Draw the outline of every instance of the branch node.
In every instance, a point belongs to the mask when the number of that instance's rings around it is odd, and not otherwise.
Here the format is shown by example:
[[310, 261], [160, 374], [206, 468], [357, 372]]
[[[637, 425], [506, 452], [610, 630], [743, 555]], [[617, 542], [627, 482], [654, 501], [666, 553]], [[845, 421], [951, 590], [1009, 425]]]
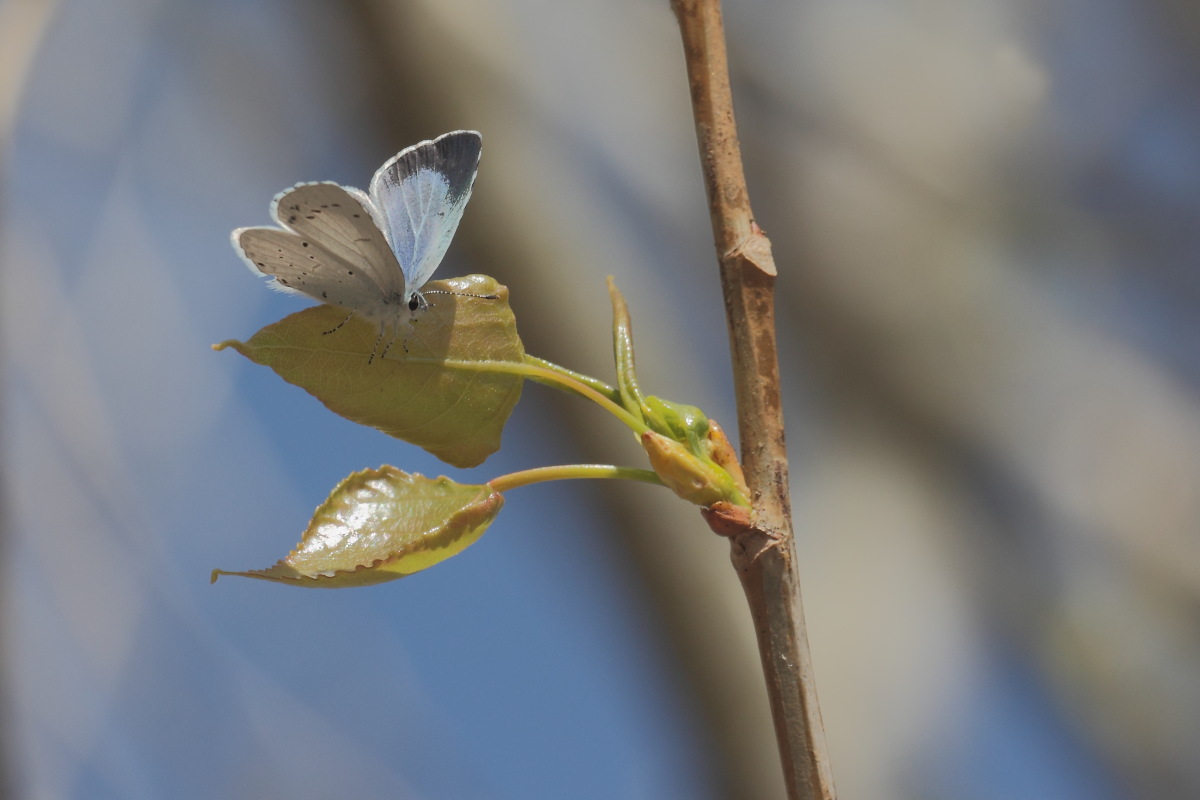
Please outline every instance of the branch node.
[[750, 510], [726, 501], [719, 501], [707, 507], [701, 508], [701, 514], [714, 532], [718, 535], [732, 539], [746, 534], [752, 530], [752, 524]]
[[772, 253], [770, 241], [760, 227], [752, 221], [751, 226], [751, 234], [743, 239], [724, 256], [726, 260], [739, 260], [751, 266], [763, 274], [770, 277], [778, 277]]
[[779, 546], [787, 536], [786, 532], [775, 531], [757, 526], [749, 509], [722, 500], [700, 510], [702, 515], [715, 534], [731, 539], [731, 560], [738, 571], [743, 572], [748, 569], [769, 550]]

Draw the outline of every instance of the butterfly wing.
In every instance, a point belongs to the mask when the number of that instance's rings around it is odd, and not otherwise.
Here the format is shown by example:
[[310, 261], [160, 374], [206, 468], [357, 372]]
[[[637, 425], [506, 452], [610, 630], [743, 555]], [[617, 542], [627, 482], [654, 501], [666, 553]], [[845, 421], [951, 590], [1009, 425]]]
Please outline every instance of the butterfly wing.
[[279, 194], [272, 203], [272, 215], [282, 228], [240, 228], [232, 233], [233, 244], [252, 271], [273, 278], [273, 287], [358, 311], [369, 317], [377, 317], [388, 303], [399, 303], [403, 300], [404, 277], [377, 221], [377, 211], [363, 192], [331, 183], [309, 183], [298, 185]]
[[461, 219], [477, 173], [481, 150], [481, 135], [473, 131], [455, 131], [405, 149], [387, 162], [376, 172], [370, 186], [369, 196], [379, 215], [386, 238], [403, 272], [406, 298], [413, 296], [430, 277], [442, 260]]

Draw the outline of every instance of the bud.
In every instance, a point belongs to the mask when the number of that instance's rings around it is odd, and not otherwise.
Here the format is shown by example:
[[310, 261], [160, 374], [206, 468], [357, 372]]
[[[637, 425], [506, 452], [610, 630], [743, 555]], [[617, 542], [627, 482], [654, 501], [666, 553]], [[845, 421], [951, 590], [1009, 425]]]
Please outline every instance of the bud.
[[647, 454], [654, 470], [667, 486], [680, 497], [696, 505], [707, 507], [719, 501], [730, 499], [730, 490], [734, 489], [731, 477], [723, 469], [692, 454], [684, 444], [648, 430], [641, 437], [641, 443]]
[[741, 495], [739, 501], [747, 503], [750, 495], [738, 457], [720, 425], [714, 419], [708, 419], [709, 426], [706, 443], [706, 448], [710, 458], [720, 467], [727, 472]]

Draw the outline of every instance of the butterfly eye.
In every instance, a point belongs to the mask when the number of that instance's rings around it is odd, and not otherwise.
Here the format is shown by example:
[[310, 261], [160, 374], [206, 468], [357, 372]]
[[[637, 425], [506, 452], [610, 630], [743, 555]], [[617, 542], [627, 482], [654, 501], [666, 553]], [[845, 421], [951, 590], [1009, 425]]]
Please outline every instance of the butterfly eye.
[[414, 293], [409, 299], [408, 304], [409, 310], [414, 312], [420, 308], [420, 301], [418, 295]]

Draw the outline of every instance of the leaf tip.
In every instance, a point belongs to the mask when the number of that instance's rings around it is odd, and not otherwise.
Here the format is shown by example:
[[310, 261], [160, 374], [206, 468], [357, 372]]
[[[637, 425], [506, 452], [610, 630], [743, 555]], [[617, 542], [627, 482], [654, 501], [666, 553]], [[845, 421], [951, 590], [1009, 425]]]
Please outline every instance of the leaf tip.
[[235, 339], [230, 339], [211, 345], [212, 350], [217, 351], [221, 351], [230, 348], [232, 348], [244, 354], [244, 343]]

